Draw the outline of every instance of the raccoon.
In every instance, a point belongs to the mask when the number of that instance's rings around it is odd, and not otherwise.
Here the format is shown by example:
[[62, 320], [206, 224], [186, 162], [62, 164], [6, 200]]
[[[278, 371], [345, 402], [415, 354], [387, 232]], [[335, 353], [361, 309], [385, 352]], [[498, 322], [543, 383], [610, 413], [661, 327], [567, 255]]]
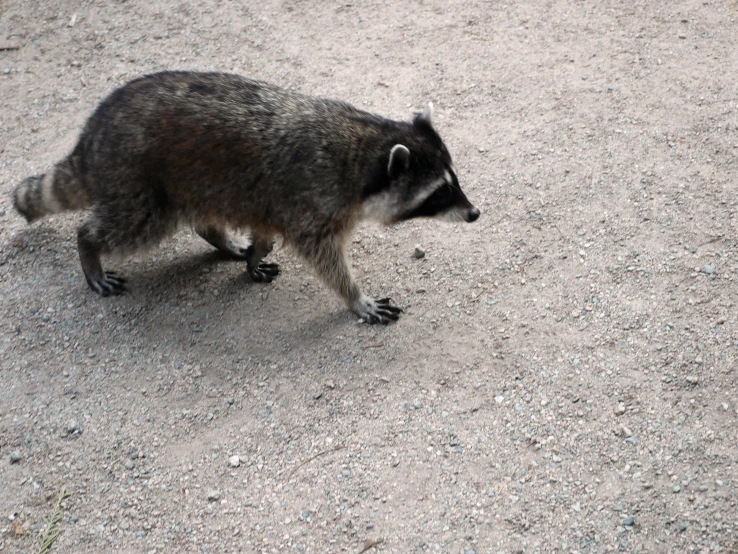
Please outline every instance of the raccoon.
[[[455, 221], [474, 222], [480, 215], [461, 190], [449, 152], [433, 126], [433, 105], [407, 122], [394, 121], [356, 109], [347, 103], [294, 93], [267, 83], [225, 73], [164, 72], [137, 78], [114, 91], [103, 100], [86, 123], [74, 150], [48, 173], [27, 178], [14, 191], [14, 206], [30, 223], [49, 214], [70, 210], [90, 210], [78, 233], [78, 252], [88, 286], [102, 297], [124, 293], [126, 279], [102, 268], [101, 254], [129, 253], [157, 243], [183, 225], [188, 225], [215, 248], [246, 262], [248, 274], [255, 281], [268, 283], [280, 273], [277, 264], [264, 262], [278, 235], [291, 245], [358, 316], [370, 324], [396, 321], [402, 311], [387, 298], [376, 300], [364, 295], [353, 278], [345, 254], [345, 243], [359, 221], [370, 218], [388, 226], [417, 217], [434, 217]], [[239, 240], [232, 232], [249, 230], [250, 245]]]

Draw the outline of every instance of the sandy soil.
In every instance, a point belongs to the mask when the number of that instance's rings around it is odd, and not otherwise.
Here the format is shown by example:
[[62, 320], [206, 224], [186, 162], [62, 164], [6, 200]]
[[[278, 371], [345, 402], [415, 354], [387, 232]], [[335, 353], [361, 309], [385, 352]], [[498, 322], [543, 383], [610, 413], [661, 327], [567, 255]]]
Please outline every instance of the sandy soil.
[[[0, 4], [0, 48], [0, 72], [0, 552], [31, 553], [60, 489], [68, 489], [55, 553], [294, 552], [433, 552], [456, 553], [738, 552], [737, 298], [738, 154], [738, 4], [733, 0], [655, 2], [583, 1], [474, 2], [470, 1], [138, 1], [6, 0]], [[269, 287], [250, 284], [240, 263], [224, 260], [203, 241], [185, 231], [145, 257], [107, 263], [131, 279], [132, 295], [100, 299], [84, 285], [76, 254], [77, 214], [58, 216], [30, 227], [11, 209], [10, 190], [25, 176], [45, 170], [71, 148], [87, 115], [110, 89], [146, 72], [175, 68], [234, 71], [314, 94], [340, 98], [386, 116], [404, 119], [431, 100], [468, 195], [484, 212], [474, 226], [420, 221], [385, 230], [368, 224], [357, 231], [350, 255], [361, 285], [373, 295], [391, 295], [407, 312], [398, 324], [387, 328], [362, 325], [286, 248], [274, 254], [284, 273]], [[417, 243], [427, 251], [420, 261], [411, 256]]]

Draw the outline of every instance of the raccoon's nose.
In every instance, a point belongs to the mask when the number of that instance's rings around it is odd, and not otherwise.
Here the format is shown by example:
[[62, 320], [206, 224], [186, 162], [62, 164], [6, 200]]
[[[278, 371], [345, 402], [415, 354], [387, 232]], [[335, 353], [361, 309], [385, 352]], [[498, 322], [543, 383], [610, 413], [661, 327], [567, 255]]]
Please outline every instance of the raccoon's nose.
[[467, 212], [467, 222], [471, 222], [470, 223], [475, 221], [479, 218], [480, 214], [480, 210], [475, 207], [471, 207]]

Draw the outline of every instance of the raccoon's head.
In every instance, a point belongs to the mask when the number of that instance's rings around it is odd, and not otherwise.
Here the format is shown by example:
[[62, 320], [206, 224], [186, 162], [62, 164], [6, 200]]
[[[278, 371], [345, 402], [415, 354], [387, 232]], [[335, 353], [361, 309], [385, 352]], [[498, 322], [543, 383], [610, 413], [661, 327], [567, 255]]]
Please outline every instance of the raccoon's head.
[[365, 217], [377, 220], [388, 225], [419, 217], [437, 218], [452, 221], [474, 222], [480, 215], [479, 209], [472, 205], [460, 188], [456, 171], [447, 148], [433, 127], [433, 107], [430, 103], [428, 108], [414, 118], [412, 124], [408, 124], [403, 135], [403, 143], [394, 144], [380, 160], [379, 175], [373, 192], [366, 196], [363, 206]]

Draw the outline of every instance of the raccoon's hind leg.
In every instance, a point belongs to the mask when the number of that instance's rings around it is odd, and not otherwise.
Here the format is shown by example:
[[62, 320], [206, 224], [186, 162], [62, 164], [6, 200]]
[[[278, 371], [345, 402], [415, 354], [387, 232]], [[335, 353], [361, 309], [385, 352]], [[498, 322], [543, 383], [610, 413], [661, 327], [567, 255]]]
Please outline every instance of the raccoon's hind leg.
[[270, 282], [280, 273], [278, 264], [262, 262], [263, 258], [272, 251], [274, 241], [272, 236], [256, 232], [252, 234], [252, 243], [248, 246], [230, 235], [227, 231], [216, 227], [199, 227], [195, 230], [202, 238], [221, 251], [237, 259], [243, 259], [247, 261], [249, 275], [255, 282]]
[[249, 245], [241, 242], [226, 231], [216, 227], [197, 227], [195, 230], [203, 239], [222, 252], [238, 259], [247, 259]]
[[389, 298], [375, 300], [361, 293], [359, 287], [353, 279], [348, 263], [346, 259], [342, 242], [334, 238], [322, 239], [314, 237], [307, 240], [303, 237], [296, 245], [304, 257], [311, 262], [323, 281], [342, 297], [351, 310], [369, 324], [374, 324], [378, 323], [387, 324], [398, 320], [403, 309], [392, 305]]
[[245, 256], [247, 262], [249, 275], [254, 281], [267, 283], [272, 281], [280, 272], [278, 264], [272, 263], [263, 263], [262, 259], [272, 251], [274, 242], [273, 236], [267, 234], [263, 234], [255, 231], [252, 235], [252, 243], [247, 249]]
[[126, 290], [125, 285], [125, 279], [112, 272], [104, 272], [101, 264], [100, 257], [103, 252], [107, 251], [106, 245], [98, 238], [99, 233], [95, 232], [95, 225], [88, 221], [78, 230], [78, 250], [83, 271], [87, 282], [92, 290], [104, 297], [123, 294]]

